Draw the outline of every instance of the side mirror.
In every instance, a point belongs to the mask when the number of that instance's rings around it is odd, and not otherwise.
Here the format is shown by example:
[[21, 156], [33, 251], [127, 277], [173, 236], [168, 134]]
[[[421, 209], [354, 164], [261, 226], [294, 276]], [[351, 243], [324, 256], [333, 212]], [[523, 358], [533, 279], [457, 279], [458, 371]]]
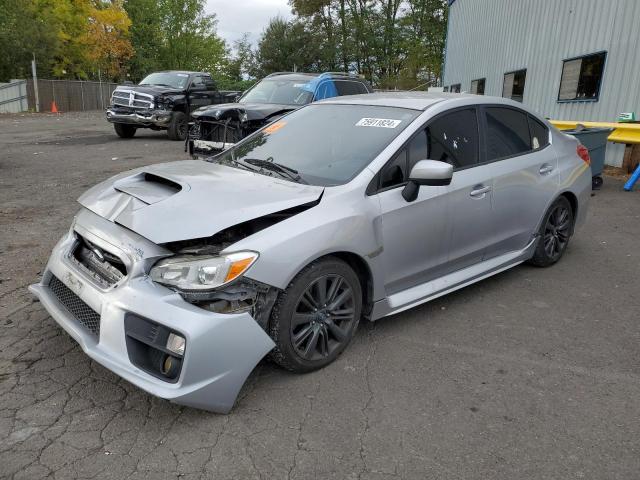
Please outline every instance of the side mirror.
[[421, 160], [416, 163], [412, 169], [409, 176], [409, 181], [402, 192], [403, 198], [409, 202], [414, 201], [417, 197], [420, 186], [445, 186], [451, 183], [453, 172], [453, 166], [445, 162], [430, 160]]

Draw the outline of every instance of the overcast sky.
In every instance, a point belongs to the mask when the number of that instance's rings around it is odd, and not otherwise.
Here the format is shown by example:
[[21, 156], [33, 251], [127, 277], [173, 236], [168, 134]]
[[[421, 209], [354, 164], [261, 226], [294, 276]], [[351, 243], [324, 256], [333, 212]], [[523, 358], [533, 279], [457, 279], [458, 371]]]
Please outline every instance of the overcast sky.
[[233, 41], [238, 39], [247, 31], [253, 43], [256, 44], [262, 32], [271, 18], [279, 15], [284, 18], [290, 18], [291, 14], [288, 0], [207, 0], [207, 13], [215, 13], [218, 21], [217, 28], [218, 35], [225, 39], [231, 48]]

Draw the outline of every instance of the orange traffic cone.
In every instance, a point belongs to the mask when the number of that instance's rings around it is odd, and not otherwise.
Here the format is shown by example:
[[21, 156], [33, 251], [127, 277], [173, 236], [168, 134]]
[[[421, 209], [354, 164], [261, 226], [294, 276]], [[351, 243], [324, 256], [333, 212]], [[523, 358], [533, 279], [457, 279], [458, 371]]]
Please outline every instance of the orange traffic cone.
[[55, 101], [52, 101], [51, 108], [51, 113], [59, 113], [57, 106]]

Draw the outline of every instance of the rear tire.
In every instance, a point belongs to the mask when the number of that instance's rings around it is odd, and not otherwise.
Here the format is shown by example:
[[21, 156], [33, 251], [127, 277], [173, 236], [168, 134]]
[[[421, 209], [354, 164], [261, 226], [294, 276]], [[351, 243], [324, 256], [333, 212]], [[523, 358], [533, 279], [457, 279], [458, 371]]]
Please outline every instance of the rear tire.
[[546, 213], [539, 231], [539, 237], [534, 254], [528, 263], [540, 267], [547, 267], [557, 262], [563, 255], [567, 247], [573, 231], [574, 223], [574, 218], [572, 208], [566, 197], [560, 196], [554, 202]]
[[117, 134], [121, 138], [127, 138], [125, 139], [131, 138], [135, 135], [137, 128], [133, 125], [118, 123], [114, 123], [114, 128]]
[[271, 358], [282, 367], [295, 373], [306, 373], [322, 368], [335, 360], [349, 344], [357, 328], [362, 310], [362, 289], [357, 275], [346, 263], [336, 257], [326, 257], [305, 267], [279, 295], [273, 308], [269, 325], [269, 334], [277, 345], [271, 353]]
[[185, 141], [188, 131], [188, 124], [186, 115], [183, 112], [177, 111], [173, 113], [172, 118], [168, 128], [168, 139], [178, 141], [176, 140]]

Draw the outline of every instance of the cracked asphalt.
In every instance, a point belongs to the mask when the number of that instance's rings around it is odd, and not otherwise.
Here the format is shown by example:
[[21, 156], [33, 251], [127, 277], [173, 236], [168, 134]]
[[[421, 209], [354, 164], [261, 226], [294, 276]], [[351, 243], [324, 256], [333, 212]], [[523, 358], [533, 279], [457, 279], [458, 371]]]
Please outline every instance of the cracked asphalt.
[[548, 270], [521, 266], [402, 314], [361, 326], [353, 343], [335, 364], [312, 374], [294, 376], [264, 361], [254, 370], [230, 415], [218, 415], [179, 406], [151, 397], [87, 358], [25, 289], [37, 280], [57, 239], [67, 230], [78, 207], [74, 200], [88, 187], [120, 171], [150, 163], [187, 158], [180, 143], [170, 142], [162, 132], [141, 131], [132, 141], [119, 140], [99, 112], [57, 115], [3, 115], [0, 123], [0, 478], [119, 479], [477, 479], [640, 479], [640, 249], [640, 192], [623, 193], [621, 181], [606, 177], [604, 188], [592, 198], [587, 225], [575, 235], [563, 261]]

